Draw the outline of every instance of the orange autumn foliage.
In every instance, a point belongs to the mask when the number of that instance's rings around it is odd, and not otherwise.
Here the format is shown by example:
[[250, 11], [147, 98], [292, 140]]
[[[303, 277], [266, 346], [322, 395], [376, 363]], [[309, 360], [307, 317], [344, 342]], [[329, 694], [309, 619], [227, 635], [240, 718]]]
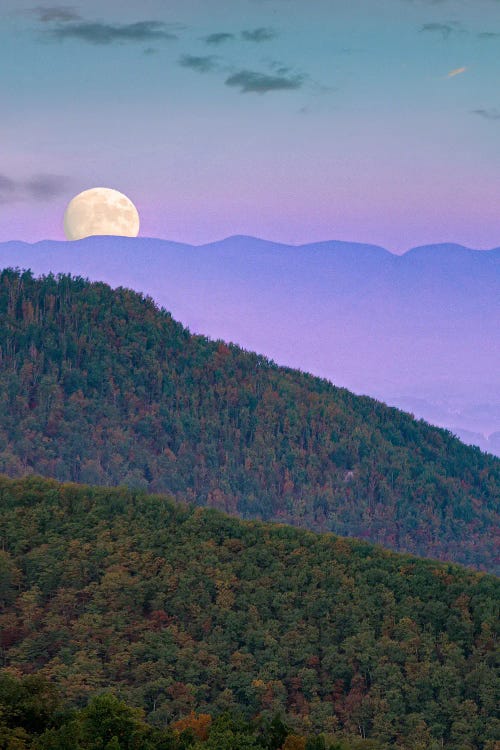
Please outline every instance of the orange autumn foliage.
[[306, 744], [306, 737], [295, 735], [289, 735], [286, 739], [281, 749], [282, 750], [305, 750]]
[[192, 711], [189, 715], [175, 722], [171, 725], [174, 730], [180, 733], [187, 729], [191, 730], [197, 738], [203, 741], [207, 739], [212, 721], [212, 717], [207, 714], [197, 714]]

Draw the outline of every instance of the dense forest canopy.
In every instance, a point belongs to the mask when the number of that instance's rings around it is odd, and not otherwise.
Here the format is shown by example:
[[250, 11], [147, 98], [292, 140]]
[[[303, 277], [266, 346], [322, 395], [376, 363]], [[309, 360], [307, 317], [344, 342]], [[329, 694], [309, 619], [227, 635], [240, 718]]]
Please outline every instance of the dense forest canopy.
[[34, 279], [30, 273], [7, 270], [0, 273], [0, 471], [14, 478], [33, 473], [62, 480], [172, 493], [175, 498], [250, 518], [263, 518], [366, 539], [402, 551], [459, 562], [494, 572], [499, 570], [495, 533], [500, 493], [500, 461], [458, 441], [452, 435], [369, 398], [360, 397], [307, 374], [277, 366], [262, 357], [225, 344], [194, 336], [148, 299], [131, 291], [66, 276]]
[[103, 693], [92, 698], [84, 708], [76, 709], [64, 703], [60, 694], [51, 682], [37, 675], [17, 678], [5, 671], [0, 676], [0, 750], [376, 750], [382, 746], [369, 740], [336, 738], [323, 735], [298, 735], [278, 716], [268, 719], [245, 720], [241, 715], [232, 715], [227, 712], [216, 717], [209, 714], [197, 714], [193, 711], [165, 727], [152, 726], [144, 720], [144, 711], [126, 704], [115, 695]]
[[[457, 566], [397, 554], [364, 542], [313, 533], [285, 525], [235, 519], [215, 510], [189, 506], [137, 490], [92, 488], [33, 477], [18, 480], [0, 479], [0, 656], [7, 675], [47, 678], [74, 708], [84, 708], [95, 696], [110, 690], [121, 700], [144, 711], [151, 726], [162, 728], [193, 714], [241, 715], [245, 721], [270, 721], [279, 714], [297, 737], [322, 734], [349, 742], [345, 747], [411, 750], [497, 750], [500, 739], [498, 713], [498, 612], [500, 585], [498, 578]], [[235, 742], [217, 748], [254, 747]], [[304, 750], [304, 743], [288, 746], [285, 750]]]

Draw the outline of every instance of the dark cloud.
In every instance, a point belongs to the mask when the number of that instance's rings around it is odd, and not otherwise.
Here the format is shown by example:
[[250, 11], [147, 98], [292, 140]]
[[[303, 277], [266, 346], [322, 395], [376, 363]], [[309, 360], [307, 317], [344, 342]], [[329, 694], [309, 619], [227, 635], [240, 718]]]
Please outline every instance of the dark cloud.
[[[273, 28], [267, 27], [257, 27], [259, 28], [243, 30], [239, 33], [242, 40], [250, 42], [259, 43], [272, 40], [277, 37], [277, 33]], [[236, 37], [235, 34], [228, 32], [216, 32], [202, 38], [206, 43], [212, 45], [219, 45], [230, 41], [234, 41]]]
[[81, 18], [80, 14], [73, 8], [69, 6], [36, 6], [30, 11], [38, 17], [38, 20], [44, 23], [53, 22], [65, 23], [82, 19]]
[[239, 88], [242, 93], [257, 93], [262, 94], [274, 91], [285, 90], [293, 90], [301, 88], [304, 82], [304, 76], [298, 74], [294, 75], [271, 75], [253, 71], [246, 70], [242, 70], [226, 78], [225, 85]]
[[203, 38], [206, 43], [210, 45], [219, 45], [224, 43], [230, 41], [234, 40], [235, 36], [234, 34], [227, 32], [217, 32], [209, 35]]
[[241, 38], [246, 41], [258, 43], [269, 41], [277, 37], [277, 32], [273, 29], [269, 27], [260, 27], [252, 30], [243, 30], [241, 33]]
[[67, 190], [70, 181], [68, 177], [54, 174], [39, 174], [32, 177], [31, 179], [24, 183], [24, 187], [30, 197], [38, 201], [49, 200], [63, 193]]
[[440, 33], [443, 39], [447, 39], [452, 33], [457, 32], [461, 30], [459, 25], [455, 22], [442, 23], [436, 22], [430, 22], [422, 25], [420, 32]]
[[472, 113], [477, 115], [485, 119], [490, 120], [500, 120], [500, 111], [496, 109], [490, 108], [489, 109], [485, 108], [480, 108], [472, 111]]
[[200, 73], [206, 73], [212, 71], [217, 68], [217, 58], [214, 56], [196, 56], [185, 54], [180, 57], [179, 64], [184, 67], [189, 68]]
[[143, 21], [127, 24], [110, 24], [106, 23], [81, 21], [82, 22], [65, 23], [50, 30], [51, 37], [56, 40], [75, 39], [89, 43], [99, 45], [111, 44], [117, 42], [143, 42], [159, 40], [174, 40], [178, 38], [176, 34], [169, 30], [166, 24], [158, 21]]
[[49, 200], [62, 194], [67, 190], [71, 183], [71, 180], [65, 176], [47, 173], [41, 173], [33, 176], [27, 180], [14, 180], [6, 175], [0, 174], [0, 203], [16, 202], [22, 200], [30, 200], [42, 201]]
[[482, 32], [478, 34], [478, 38], [487, 40], [500, 38], [500, 32]]

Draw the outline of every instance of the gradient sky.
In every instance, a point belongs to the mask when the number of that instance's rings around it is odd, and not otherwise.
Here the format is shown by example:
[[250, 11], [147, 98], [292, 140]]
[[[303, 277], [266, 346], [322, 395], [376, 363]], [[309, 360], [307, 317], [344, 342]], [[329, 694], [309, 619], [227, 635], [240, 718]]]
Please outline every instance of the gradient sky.
[[484, 249], [500, 245], [500, 0], [161, 0], [89, 0], [79, 5], [2, 0], [0, 15], [0, 89], [3, 97], [0, 124], [0, 240], [63, 239], [62, 218], [66, 204], [76, 192], [98, 185], [113, 187], [128, 194], [140, 210], [142, 235], [201, 244], [233, 234], [251, 234], [278, 241], [297, 243], [331, 239], [378, 243], [397, 253], [419, 244], [450, 241]]

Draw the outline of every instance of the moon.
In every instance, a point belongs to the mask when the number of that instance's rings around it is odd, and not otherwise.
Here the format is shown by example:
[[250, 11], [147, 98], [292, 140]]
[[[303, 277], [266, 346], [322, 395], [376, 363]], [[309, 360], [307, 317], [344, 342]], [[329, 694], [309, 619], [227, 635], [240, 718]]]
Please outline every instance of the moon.
[[136, 237], [139, 231], [140, 223], [138, 211], [132, 201], [125, 194], [110, 188], [96, 187], [84, 191], [75, 196], [69, 203], [64, 214], [64, 230], [67, 240], [76, 240], [95, 235], [114, 235], [132, 237]]

